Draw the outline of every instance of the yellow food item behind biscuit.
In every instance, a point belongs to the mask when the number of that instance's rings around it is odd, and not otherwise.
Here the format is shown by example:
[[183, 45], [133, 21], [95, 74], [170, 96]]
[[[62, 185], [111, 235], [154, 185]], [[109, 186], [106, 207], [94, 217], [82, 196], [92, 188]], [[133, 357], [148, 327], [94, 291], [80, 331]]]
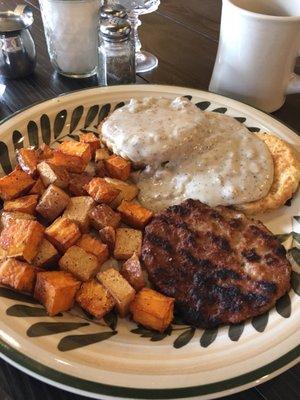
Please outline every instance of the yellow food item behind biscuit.
[[251, 202], [242, 204], [235, 207], [249, 215], [267, 212], [278, 208], [284, 205], [292, 196], [296, 191], [298, 187], [300, 179], [300, 158], [295, 149], [290, 145], [278, 137], [268, 133], [257, 133], [257, 136], [266, 143], [272, 156], [274, 165], [274, 177], [272, 185], [268, 194], [264, 198]]

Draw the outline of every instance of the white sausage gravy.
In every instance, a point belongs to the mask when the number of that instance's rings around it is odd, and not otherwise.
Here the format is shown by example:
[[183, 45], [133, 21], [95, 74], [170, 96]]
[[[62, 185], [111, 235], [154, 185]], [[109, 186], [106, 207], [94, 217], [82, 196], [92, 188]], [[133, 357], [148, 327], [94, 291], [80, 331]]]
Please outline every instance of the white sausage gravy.
[[133, 174], [135, 180], [140, 190], [139, 200], [145, 207], [157, 211], [171, 205], [177, 204], [188, 198], [197, 199], [211, 206], [239, 204], [256, 200], [267, 195], [273, 180], [273, 164], [271, 155], [266, 145], [243, 125], [233, 118], [222, 114], [202, 111], [186, 98], [177, 98], [173, 100], [162, 98], [145, 98], [137, 100], [133, 99], [126, 105], [114, 111], [102, 125], [102, 138], [114, 153], [131, 160], [135, 163], [146, 165], [145, 169]]

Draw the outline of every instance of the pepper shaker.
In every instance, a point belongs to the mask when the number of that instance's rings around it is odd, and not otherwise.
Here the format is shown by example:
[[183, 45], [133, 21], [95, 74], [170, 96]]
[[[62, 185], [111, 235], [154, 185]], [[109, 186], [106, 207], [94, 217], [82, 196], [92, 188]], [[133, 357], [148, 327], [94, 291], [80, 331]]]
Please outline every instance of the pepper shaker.
[[134, 46], [131, 40], [131, 27], [129, 22], [125, 19], [124, 19], [114, 17], [103, 21], [100, 25], [100, 32], [99, 49], [98, 80], [101, 85], [113, 85], [135, 83], [135, 51]]

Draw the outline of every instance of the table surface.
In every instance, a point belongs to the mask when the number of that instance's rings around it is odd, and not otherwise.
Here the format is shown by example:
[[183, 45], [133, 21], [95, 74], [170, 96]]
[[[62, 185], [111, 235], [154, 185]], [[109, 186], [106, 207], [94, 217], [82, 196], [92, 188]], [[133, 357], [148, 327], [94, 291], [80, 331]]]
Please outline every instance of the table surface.
[[[157, 12], [143, 16], [140, 31], [140, 37], [144, 48], [154, 53], [159, 59], [159, 67], [150, 73], [144, 74], [137, 77], [137, 83], [153, 83], [179, 85], [207, 90], [217, 50], [221, 10], [221, 0], [163, 0]], [[36, 45], [38, 61], [35, 73], [26, 79], [9, 81], [0, 78], [0, 93], [2, 93], [0, 104], [0, 120], [14, 112], [39, 101], [54, 97], [62, 93], [89, 87], [96, 86], [97, 82], [95, 78], [80, 80], [73, 80], [62, 77], [54, 73], [48, 58], [40, 13], [37, 0], [25, 0], [33, 8], [35, 20], [32, 31]], [[0, 400], [52, 400], [79, 400], [84, 398], [52, 387], [28, 376], [0, 360]], [[300, 400], [300, 364], [281, 375], [266, 383], [238, 394], [227, 397], [222, 400]], [[300, 94], [288, 96], [285, 105], [273, 115], [300, 133]], [[16, 8], [17, 0], [1, 0], [0, 5], [0, 11]], [[296, 72], [300, 73], [300, 61], [296, 67]]]

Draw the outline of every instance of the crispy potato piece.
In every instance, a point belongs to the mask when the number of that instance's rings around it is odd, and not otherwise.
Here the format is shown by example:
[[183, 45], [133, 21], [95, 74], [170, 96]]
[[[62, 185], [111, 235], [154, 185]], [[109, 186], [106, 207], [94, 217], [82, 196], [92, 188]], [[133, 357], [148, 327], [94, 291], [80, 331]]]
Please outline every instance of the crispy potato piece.
[[30, 190], [35, 183], [31, 176], [30, 176], [23, 171], [17, 168], [9, 174], [1, 178], [0, 179], [0, 197], [4, 200], [11, 200], [21, 196], [23, 194]]
[[143, 229], [153, 216], [153, 212], [143, 207], [139, 204], [123, 200], [117, 210], [121, 213], [122, 221], [130, 226], [135, 227], [133, 228]]
[[1, 224], [0, 228], [2, 229], [6, 226], [12, 221], [19, 219], [29, 220], [33, 220], [37, 219], [33, 215], [20, 212], [5, 212], [5, 211], [1, 213]]
[[120, 192], [119, 190], [115, 188], [103, 179], [101, 178], [93, 178], [88, 184], [84, 186], [84, 188], [96, 202], [103, 203], [110, 203], [116, 198]]
[[101, 204], [97, 206], [90, 210], [89, 215], [90, 220], [92, 225], [96, 229], [101, 229], [107, 226], [111, 226], [115, 228], [119, 225], [121, 218], [120, 214], [113, 211], [108, 205], [104, 204]]
[[114, 253], [114, 257], [119, 260], [125, 260], [131, 257], [135, 253], [139, 256], [141, 252], [142, 238], [142, 232], [138, 230], [127, 228], [118, 228], [116, 231], [116, 237]]
[[129, 177], [131, 170], [131, 162], [122, 158], [122, 157], [116, 155], [112, 155], [107, 159], [105, 160], [105, 164], [106, 170], [107, 170], [110, 177], [113, 178], [119, 179], [123, 181], [126, 181]]
[[75, 245], [70, 247], [59, 261], [59, 265], [61, 269], [71, 273], [77, 278], [82, 281], [87, 281], [94, 277], [98, 271], [99, 267], [98, 258], [94, 255], [85, 251], [84, 249]]
[[62, 153], [65, 154], [77, 157], [83, 160], [83, 161], [87, 166], [87, 164], [91, 159], [91, 155], [90, 148], [89, 144], [75, 141], [64, 141], [58, 146], [57, 150]]
[[115, 208], [121, 204], [122, 200], [130, 201], [134, 199], [138, 194], [139, 190], [137, 186], [133, 184], [116, 179], [106, 177], [105, 180], [109, 183], [116, 188], [120, 190], [119, 194], [116, 198], [110, 205], [113, 208]]
[[141, 290], [142, 288], [146, 286], [145, 280], [143, 274], [140, 262], [138, 257], [136, 253], [134, 253], [131, 258], [130, 258], [125, 262], [121, 268], [120, 272], [124, 278], [128, 281], [133, 288], [137, 291]]
[[50, 226], [46, 228], [45, 233], [47, 238], [59, 251], [64, 252], [78, 241], [81, 235], [80, 231], [77, 225], [73, 222], [67, 218], [60, 217], [53, 222]]
[[55, 150], [52, 158], [50, 159], [52, 164], [65, 168], [68, 172], [73, 173], [79, 173], [79, 174], [83, 172], [87, 165], [80, 157], [69, 155]]
[[79, 241], [75, 244], [78, 246], [82, 248], [87, 252], [92, 254], [96, 256], [98, 260], [99, 266], [101, 266], [109, 257], [108, 246], [92, 236], [88, 234], [83, 234]]
[[73, 305], [76, 293], [80, 286], [80, 282], [74, 278], [71, 274], [63, 271], [47, 271], [43, 272], [38, 272], [34, 293], [34, 298], [44, 305], [49, 315], [53, 316], [61, 312], [68, 311]]
[[4, 285], [8, 286], [18, 291], [33, 293], [35, 283], [36, 279], [36, 269], [28, 263], [22, 262], [18, 260], [13, 258], [9, 258], [0, 264], [0, 282]]
[[82, 283], [81, 287], [77, 293], [76, 298], [77, 303], [86, 311], [97, 318], [100, 319], [105, 315], [113, 308], [115, 304], [115, 300], [104, 286], [94, 279], [87, 282]]
[[36, 255], [32, 261], [33, 264], [39, 267], [42, 267], [47, 265], [57, 260], [58, 255], [58, 251], [56, 249], [48, 240], [44, 238], [41, 243], [38, 249], [38, 251]]
[[76, 223], [79, 227], [82, 232], [87, 232], [89, 227], [89, 212], [94, 205], [94, 201], [91, 197], [87, 196], [80, 196], [76, 197], [72, 197], [67, 207], [64, 212], [63, 217], [67, 218]]
[[45, 189], [45, 187], [41, 179], [42, 178], [38, 178], [36, 182], [33, 186], [28, 193], [31, 194], [38, 194], [36, 195], [40, 196], [44, 193]]
[[101, 161], [101, 160], [96, 163], [95, 164], [95, 173], [97, 177], [99, 177], [104, 178], [107, 174], [107, 173], [104, 161]]
[[37, 169], [38, 157], [37, 152], [35, 149], [27, 148], [22, 148], [18, 150], [17, 149], [16, 155], [17, 161], [20, 166], [24, 172], [32, 176], [36, 175]]
[[44, 143], [43, 142], [37, 151], [38, 157], [38, 162], [40, 162], [52, 158], [53, 154], [54, 154], [54, 150], [50, 148], [50, 146]]
[[78, 174], [74, 173], [70, 173], [69, 192], [74, 196], [86, 196], [87, 192], [84, 188], [84, 186], [90, 182], [93, 178], [93, 176], [89, 175], [86, 173]]
[[88, 144], [90, 147], [90, 151], [92, 156], [94, 156], [96, 151], [96, 150], [100, 148], [100, 141], [96, 136], [94, 133], [90, 132], [86, 133], [84, 133], [79, 135], [79, 138], [80, 142]]
[[7, 251], [7, 257], [16, 257], [26, 261], [31, 262], [36, 255], [38, 251], [39, 246], [42, 241], [45, 229], [39, 222], [30, 220], [21, 219], [17, 219], [12, 221], [6, 226], [4, 228], [0, 236], [0, 245], [3, 249]]
[[109, 151], [105, 148], [100, 148], [102, 149], [97, 149], [95, 153], [95, 162], [107, 160], [110, 156], [110, 155]]
[[16, 199], [14, 200], [9, 200], [5, 201], [3, 207], [4, 211], [11, 212], [19, 212], [34, 215], [38, 199], [38, 195], [28, 195]]
[[116, 301], [116, 306], [119, 313], [121, 317], [125, 317], [129, 310], [130, 303], [131, 303], [135, 296], [135, 291], [133, 287], [128, 283], [118, 271], [113, 268], [111, 268], [97, 274], [97, 278], [110, 293]]
[[57, 218], [64, 210], [70, 202], [70, 198], [63, 190], [56, 186], [51, 184], [46, 190], [40, 199], [38, 204], [36, 208], [37, 212], [41, 215], [46, 219], [51, 222]]
[[163, 295], [149, 288], [144, 288], [137, 293], [133, 301], [130, 306], [130, 310], [133, 315], [133, 320], [138, 323], [148, 328], [156, 330], [160, 332], [164, 332], [170, 324], [173, 319], [174, 299]]
[[107, 226], [100, 230], [99, 231], [100, 240], [108, 246], [109, 253], [112, 254], [114, 250], [115, 244], [115, 239], [116, 235], [115, 230], [112, 226]]
[[46, 187], [50, 185], [50, 184], [54, 184], [59, 187], [63, 189], [67, 188], [69, 183], [70, 178], [68, 173], [66, 169], [63, 167], [52, 164], [52, 162], [48, 161], [43, 161], [37, 165], [37, 168], [43, 183]]

